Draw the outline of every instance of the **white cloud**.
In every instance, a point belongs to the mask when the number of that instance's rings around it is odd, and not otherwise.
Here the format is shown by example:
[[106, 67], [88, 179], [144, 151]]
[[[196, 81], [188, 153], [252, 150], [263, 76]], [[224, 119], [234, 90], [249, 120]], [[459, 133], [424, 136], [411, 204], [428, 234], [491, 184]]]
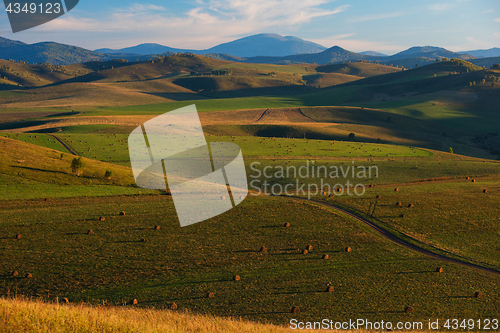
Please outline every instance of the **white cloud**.
[[490, 10], [486, 10], [481, 13], [483, 14], [492, 13], [495, 11], [492, 9], [488, 9]]
[[402, 16], [406, 14], [407, 13], [401, 12], [394, 12], [390, 13], [386, 13], [367, 15], [353, 18], [349, 21], [356, 23], [357, 22], [361, 22], [375, 20], [393, 18]]
[[449, 3], [436, 3], [438, 4], [429, 5], [428, 8], [429, 9], [433, 11], [443, 11], [451, 9], [453, 6], [453, 4]]
[[498, 18], [493, 21], [497, 22], [500, 22], [500, 18]]
[[[277, 27], [295, 29], [301, 24], [306, 23], [315, 18], [337, 14], [349, 9], [349, 4], [330, 9], [322, 9], [322, 5], [328, 4], [332, 0], [209, 0], [205, 1], [197, 0], [196, 7], [180, 15], [174, 15], [162, 7], [146, 4], [137, 4], [125, 9], [117, 10], [106, 17], [92, 18], [88, 17], [82, 18], [70, 15], [58, 19], [36, 28], [40, 31], [51, 32], [55, 31], [76, 32], [110, 32], [118, 34], [130, 33], [130, 38], [126, 40], [108, 38], [105, 45], [98, 45], [94, 47], [125, 47], [135, 43], [133, 35], [137, 35], [137, 42], [146, 42], [143, 37], [148, 35], [149, 42], [157, 42], [180, 48], [207, 48], [217, 44], [233, 40], [235, 36], [247, 35], [272, 30]], [[111, 44], [109, 40], [117, 40]]]

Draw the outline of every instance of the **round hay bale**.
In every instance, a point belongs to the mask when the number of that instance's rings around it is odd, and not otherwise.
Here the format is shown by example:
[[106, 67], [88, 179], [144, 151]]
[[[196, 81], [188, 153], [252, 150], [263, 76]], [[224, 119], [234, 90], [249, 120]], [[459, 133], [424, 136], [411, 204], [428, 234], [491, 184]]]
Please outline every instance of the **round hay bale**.
[[410, 204], [409, 203], [408, 208], [412, 208], [415, 206], [412, 204]]
[[208, 292], [206, 296], [208, 298], [214, 298], [215, 296], [216, 295], [212, 292]]
[[306, 250], [311, 251], [313, 248], [313, 246], [311, 245], [307, 245], [305, 248]]
[[487, 193], [487, 189], [485, 189], [484, 188], [483, 193]]
[[138, 300], [137, 299], [133, 299], [129, 301], [130, 306], [131, 305], [135, 305], [138, 304]]
[[22, 235], [21, 234], [18, 234], [16, 235], [16, 239], [19, 239], [17, 240], [22, 239]]
[[398, 192], [399, 190], [399, 188], [395, 188], [394, 191]]
[[300, 313], [300, 308], [297, 306], [293, 306], [290, 311], [292, 313], [297, 314], [295, 313]]
[[122, 212], [119, 212], [120, 217], [121, 216], [125, 216], [126, 215], [124, 211], [120, 211]]
[[28, 273], [28, 275], [27, 273], [25, 277], [29, 279], [34, 277], [33, 276], [31, 273]]
[[68, 298], [62, 298], [61, 301], [61, 303], [66, 304], [70, 303], [69, 302]]
[[400, 214], [399, 217], [403, 218], [404, 216], [404, 214]]
[[176, 303], [172, 303], [170, 304], [169, 304], [168, 308], [171, 310], [176, 310], [178, 307]]
[[334, 292], [334, 287], [330, 286], [328, 286], [325, 291], [326, 292]]
[[87, 235], [93, 235], [94, 234], [93, 230], [88, 230], [87, 233]]
[[157, 224], [154, 228], [154, 230], [160, 230], [161, 227], [158, 225]]
[[445, 272], [443, 271], [445, 270], [441, 267], [437, 267], [436, 270], [436, 272], [441, 273]]
[[140, 238], [140, 242], [145, 242], [146, 241], [145, 238]]
[[325, 196], [328, 194], [326, 192], [322, 192], [322, 195]]
[[381, 199], [381, 195], [377, 195], [376, 198], [377, 199]]
[[346, 247], [345, 250], [345, 252], [352, 252], [352, 248], [350, 247]]
[[482, 298], [483, 296], [484, 295], [480, 292], [475, 292], [474, 297], [477, 298]]
[[220, 198], [221, 200], [225, 200], [227, 198], [225, 196], [221, 196]]
[[18, 276], [19, 275], [18, 271], [14, 270], [11, 275], [14, 276]]
[[476, 180], [474, 179], [472, 179], [472, 182], [476, 182]]
[[49, 198], [45, 198], [46, 203], [47, 202], [51, 200]]
[[104, 221], [105, 219], [105, 217], [101, 216], [100, 218], [99, 216], [99, 221]]
[[304, 254], [308, 254], [308, 250], [304, 249], [303, 249], [301, 253]]
[[396, 205], [397, 206], [402, 206], [402, 203], [401, 202], [397, 202]]
[[322, 257], [322, 259], [326, 260], [329, 259], [329, 255], [325, 254], [323, 254]]
[[470, 178], [471, 177], [466, 177], [466, 180], [469, 180]]
[[267, 248], [263, 246], [260, 248], [260, 252], [267, 252]]
[[405, 309], [405, 313], [413, 313], [414, 311], [414, 309], [410, 306], [406, 306]]
[[233, 278], [234, 281], [240, 281], [241, 279], [242, 278], [238, 275], [235, 275]]
[[286, 228], [290, 227], [290, 222], [289, 224], [288, 222], [284, 224], [285, 229]]

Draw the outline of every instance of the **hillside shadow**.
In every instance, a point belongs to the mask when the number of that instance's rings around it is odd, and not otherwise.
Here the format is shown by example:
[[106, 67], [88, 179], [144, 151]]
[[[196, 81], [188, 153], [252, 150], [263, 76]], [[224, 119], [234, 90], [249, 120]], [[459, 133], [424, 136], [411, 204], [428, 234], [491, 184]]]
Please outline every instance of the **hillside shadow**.
[[44, 172], [55, 173], [67, 175], [67, 173], [65, 172], [54, 170], [49, 170], [36, 168], [20, 166], [13, 165], [10, 167], [23, 169], [27, 170], [38, 171]]
[[20, 129], [35, 126], [45, 125], [46, 124], [54, 122], [51, 120], [42, 120], [34, 121], [36, 120], [31, 120], [29, 121], [17, 121], [4, 123], [0, 123], [0, 132], [1, 130], [5, 130]]

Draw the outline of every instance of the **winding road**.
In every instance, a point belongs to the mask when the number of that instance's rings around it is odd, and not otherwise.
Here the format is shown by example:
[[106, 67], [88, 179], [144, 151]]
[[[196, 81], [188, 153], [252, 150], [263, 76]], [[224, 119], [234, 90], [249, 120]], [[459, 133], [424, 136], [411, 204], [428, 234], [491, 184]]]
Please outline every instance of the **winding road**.
[[470, 268], [476, 269], [481, 271], [500, 276], [500, 271], [477, 265], [467, 262], [437, 254], [407, 242], [406, 241], [387, 231], [360, 216], [341, 208], [330, 204], [315, 200], [293, 196], [288, 196], [295, 199], [304, 200], [322, 206], [329, 208], [346, 215], [355, 220], [364, 224], [386, 239], [394, 243], [407, 248], [411, 250], [439, 260], [464, 266]]

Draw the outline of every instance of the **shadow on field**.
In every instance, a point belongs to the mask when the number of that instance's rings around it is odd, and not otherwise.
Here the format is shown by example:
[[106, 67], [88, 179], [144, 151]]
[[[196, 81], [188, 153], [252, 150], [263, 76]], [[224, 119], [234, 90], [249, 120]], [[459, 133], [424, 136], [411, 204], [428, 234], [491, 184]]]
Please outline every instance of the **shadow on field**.
[[45, 172], [56, 173], [67, 175], [67, 173], [65, 172], [53, 170], [49, 170], [36, 168], [29, 167], [17, 166], [14, 165], [10, 167], [24, 169], [28, 170], [37, 171]]

